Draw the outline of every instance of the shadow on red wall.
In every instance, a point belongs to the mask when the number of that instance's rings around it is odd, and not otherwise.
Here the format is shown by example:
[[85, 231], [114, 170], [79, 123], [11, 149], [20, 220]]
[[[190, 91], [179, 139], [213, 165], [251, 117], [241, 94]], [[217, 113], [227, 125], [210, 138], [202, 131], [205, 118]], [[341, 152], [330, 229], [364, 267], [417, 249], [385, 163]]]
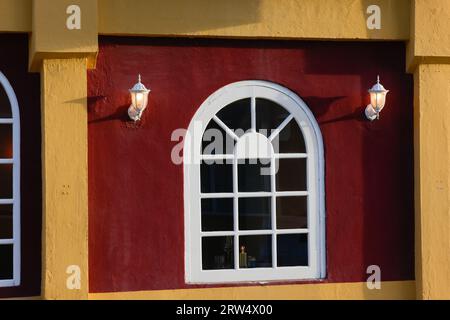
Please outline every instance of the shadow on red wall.
[[[101, 37], [97, 69], [89, 72], [89, 239], [90, 291], [94, 292], [186, 288], [184, 277], [184, 238], [183, 167], [171, 163], [171, 150], [176, 143], [170, 139], [173, 130], [187, 127], [195, 111], [208, 96], [224, 85], [241, 80], [266, 80], [280, 84], [294, 91], [307, 103], [319, 122], [325, 143], [326, 175], [327, 282], [353, 282], [367, 280], [366, 268], [373, 264], [380, 266], [382, 281], [414, 279], [413, 139], [412, 134], [412, 77], [405, 73], [405, 48], [403, 43], [326, 42], [158, 39]], [[135, 83], [138, 72], [142, 75], [144, 84], [152, 89], [149, 105], [140, 124], [134, 125], [128, 121], [126, 110], [130, 103], [128, 89]], [[367, 122], [362, 114], [369, 101], [367, 91], [375, 82], [377, 73], [390, 93], [380, 121]]]

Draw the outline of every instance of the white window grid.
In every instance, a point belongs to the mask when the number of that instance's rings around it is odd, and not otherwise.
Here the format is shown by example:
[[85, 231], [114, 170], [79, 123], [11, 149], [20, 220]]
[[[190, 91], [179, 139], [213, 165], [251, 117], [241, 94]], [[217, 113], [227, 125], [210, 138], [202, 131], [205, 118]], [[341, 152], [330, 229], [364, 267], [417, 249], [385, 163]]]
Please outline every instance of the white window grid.
[[[246, 192], [238, 191], [238, 165], [241, 160], [234, 154], [228, 154], [200, 155], [200, 160], [219, 160], [232, 161], [233, 187], [233, 193], [227, 193], [223, 192], [215, 193], [200, 193], [200, 199], [215, 199], [222, 198], [233, 199], [233, 231], [200, 231], [200, 237], [207, 237], [230, 236], [234, 237], [234, 270], [247, 269], [249, 268], [239, 268], [239, 236], [254, 235], [270, 235], [272, 240], [272, 247], [271, 251], [272, 257], [272, 268], [276, 269], [285, 267], [278, 267], [277, 258], [277, 235], [288, 234], [308, 234], [308, 228], [277, 229], [277, 215], [276, 200], [280, 197], [293, 197], [297, 196], [308, 197], [308, 191], [276, 191], [276, 183], [275, 164], [277, 159], [307, 159], [307, 153], [272, 153], [270, 160], [270, 180], [271, 192], [265, 192], [258, 191], [254, 192]], [[243, 230], [239, 230], [239, 198], [267, 198], [271, 197], [271, 229]], [[277, 127], [269, 137], [269, 141], [273, 141], [276, 137], [291, 121], [295, 121], [292, 115], [288, 115], [284, 121]], [[251, 115], [251, 131], [256, 133], [256, 118], [255, 97], [252, 97], [250, 109]], [[220, 127], [230, 134], [233, 131], [216, 116], [212, 118]], [[240, 139], [233, 133], [232, 136], [236, 142]]]
[[[215, 115], [221, 108], [243, 98], [251, 98], [251, 130], [256, 131], [256, 98], [264, 98], [274, 101], [289, 111], [290, 115], [285, 119], [269, 138], [270, 142], [290, 121], [296, 121], [304, 135], [306, 149], [306, 153], [273, 153], [271, 159], [271, 192], [238, 192], [238, 159], [234, 154], [214, 155], [200, 155], [200, 160], [232, 160], [233, 170], [233, 192], [225, 193], [200, 193], [200, 165], [195, 163], [185, 163], [185, 239], [186, 283], [215, 283], [282, 280], [316, 279], [325, 277], [324, 187], [323, 182], [324, 167], [322, 139], [318, 125], [309, 109], [299, 97], [288, 89], [266, 81], [242, 81], [224, 87], [212, 95], [204, 102], [195, 115], [187, 132], [192, 132], [192, 123], [200, 120], [206, 125], [212, 119], [228, 134], [236, 140], [240, 139]], [[239, 268], [239, 246], [238, 237], [244, 235], [272, 235], [272, 268]], [[234, 269], [202, 270], [201, 238], [207, 236], [234, 236]], [[271, 197], [271, 215], [272, 228], [268, 230], [239, 230], [238, 201], [242, 197]], [[234, 229], [230, 231], [201, 231], [201, 203], [202, 198], [232, 198], [234, 202], [233, 211]], [[275, 159], [305, 158], [307, 162], [307, 189], [303, 191], [276, 191]], [[277, 267], [277, 234], [308, 234], [308, 266], [284, 267]], [[299, 229], [277, 229], [276, 220], [276, 198], [282, 196], [307, 196], [307, 228]], [[184, 153], [185, 159], [191, 159], [193, 154], [201, 153], [201, 142], [185, 140]]]
[[8, 279], [0, 280], [0, 287], [10, 287], [20, 285], [21, 268], [20, 245], [21, 236], [20, 231], [20, 119], [18, 102], [13, 89], [8, 80], [1, 71], [0, 74], [0, 84], [5, 91], [8, 97], [12, 113], [12, 118], [0, 118], [0, 125], [8, 124], [12, 124], [13, 153], [13, 157], [8, 159], [0, 159], [0, 165], [12, 165], [13, 169], [12, 171], [13, 177], [12, 198], [8, 199], [0, 199], [0, 205], [12, 205], [13, 211], [13, 237], [9, 239], [0, 239], [0, 245], [13, 245], [13, 279]]

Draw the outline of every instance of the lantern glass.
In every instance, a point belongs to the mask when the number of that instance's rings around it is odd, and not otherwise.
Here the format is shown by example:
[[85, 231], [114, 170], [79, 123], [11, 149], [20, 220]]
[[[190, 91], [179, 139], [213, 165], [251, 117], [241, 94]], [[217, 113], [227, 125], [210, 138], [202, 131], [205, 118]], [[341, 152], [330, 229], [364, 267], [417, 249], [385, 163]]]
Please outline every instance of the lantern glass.
[[147, 107], [148, 99], [148, 92], [131, 91], [132, 104], [136, 109], [141, 110], [145, 109], [146, 105]]
[[386, 100], [387, 91], [385, 92], [371, 92], [370, 94], [371, 104], [373, 108], [377, 111], [381, 111], [383, 108], [385, 104]]

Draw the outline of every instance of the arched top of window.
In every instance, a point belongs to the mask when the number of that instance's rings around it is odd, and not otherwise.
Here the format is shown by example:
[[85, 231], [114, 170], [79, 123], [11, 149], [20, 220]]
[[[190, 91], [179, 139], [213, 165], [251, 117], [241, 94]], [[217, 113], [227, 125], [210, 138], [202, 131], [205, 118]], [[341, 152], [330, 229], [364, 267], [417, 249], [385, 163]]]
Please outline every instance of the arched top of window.
[[309, 108], [295, 93], [279, 85], [264, 81], [242, 81], [225, 86], [214, 93], [201, 105], [190, 123], [184, 147], [185, 197], [186, 282], [194, 283], [310, 279], [325, 277], [324, 212], [324, 176], [323, 145], [319, 127]]
[[20, 284], [20, 119], [18, 102], [14, 91], [6, 77], [0, 71], [0, 287], [11, 286], [16, 286]]

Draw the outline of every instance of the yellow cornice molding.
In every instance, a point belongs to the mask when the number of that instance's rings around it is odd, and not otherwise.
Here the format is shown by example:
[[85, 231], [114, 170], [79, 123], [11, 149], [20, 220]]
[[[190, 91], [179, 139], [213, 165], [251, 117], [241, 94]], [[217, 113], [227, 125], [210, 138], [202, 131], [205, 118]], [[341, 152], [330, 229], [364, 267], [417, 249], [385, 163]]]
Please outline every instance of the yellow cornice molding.
[[[174, 0], [170, 1], [154, 0], [88, 0], [89, 3], [98, 5], [98, 34], [111, 35], [225, 37], [238, 38], [328, 39], [363, 40], [407, 40], [409, 36], [409, 0], [288, 0], [284, 0], [281, 6], [279, 1], [267, 0], [235, 0], [219, 1], [197, 0]], [[68, 1], [58, 0], [50, 7], [46, 5], [52, 0], [0, 0], [0, 32], [34, 32], [36, 28], [45, 30], [45, 26], [61, 20], [65, 16], [64, 5], [83, 3], [83, 0]], [[368, 30], [366, 24], [368, 6], [375, 4], [381, 8], [382, 21], [381, 30]], [[37, 2], [45, 13], [45, 20], [37, 20], [32, 17], [33, 7]], [[91, 9], [83, 10], [83, 15], [94, 13]], [[55, 32], [59, 33], [57, 28], [49, 30]]]
[[[99, 34], [110, 35], [173, 36], [223, 37], [240, 38], [328, 39], [365, 40], [407, 40], [409, 36], [409, 0], [316, 0], [312, 1], [294, 0], [275, 1], [271, 0], [238, 0], [218, 1], [196, 0], [187, 1], [181, 0], [166, 1], [154, 0], [98, 0], [99, 12]], [[368, 30], [366, 22], [368, 16], [366, 12], [369, 5], [378, 5], [381, 10], [381, 30]]]

